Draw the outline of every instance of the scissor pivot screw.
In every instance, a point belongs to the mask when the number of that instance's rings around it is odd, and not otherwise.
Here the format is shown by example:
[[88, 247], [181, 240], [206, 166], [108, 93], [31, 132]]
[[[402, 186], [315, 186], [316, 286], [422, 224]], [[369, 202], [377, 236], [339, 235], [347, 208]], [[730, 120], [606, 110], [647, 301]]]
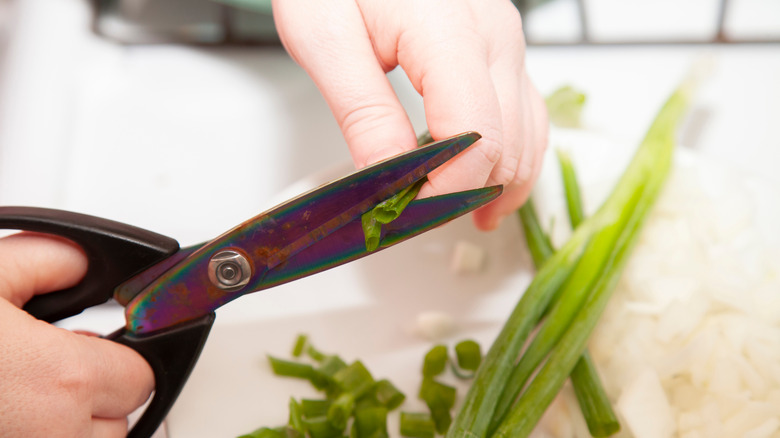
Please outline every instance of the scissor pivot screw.
[[214, 285], [223, 290], [230, 291], [237, 290], [248, 284], [251, 276], [251, 268], [247, 259], [241, 254], [232, 250], [225, 250], [216, 254], [209, 260], [208, 271], [209, 279]]

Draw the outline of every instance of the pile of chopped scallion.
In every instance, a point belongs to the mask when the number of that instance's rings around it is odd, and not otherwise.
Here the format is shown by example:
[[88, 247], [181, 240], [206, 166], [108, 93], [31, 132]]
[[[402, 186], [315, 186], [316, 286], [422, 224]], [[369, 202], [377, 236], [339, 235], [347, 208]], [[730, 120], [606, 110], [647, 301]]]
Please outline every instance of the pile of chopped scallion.
[[[301, 334], [296, 339], [290, 360], [268, 355], [269, 362], [274, 373], [279, 376], [305, 379], [324, 395], [322, 399], [291, 398], [289, 402], [289, 416], [287, 424], [274, 427], [262, 427], [238, 438], [329, 438], [333, 437], [368, 438], [385, 438], [390, 436], [387, 430], [387, 417], [389, 412], [399, 407], [405, 399], [405, 395], [386, 379], [376, 380], [360, 360], [348, 364], [338, 355], [324, 354], [312, 346], [307, 335]], [[436, 379], [446, 371], [449, 362], [454, 374], [459, 378], [470, 379], [482, 360], [480, 346], [474, 340], [463, 340], [455, 346], [456, 358], [450, 361], [446, 345], [436, 345], [426, 354], [422, 367], [423, 378], [417, 395], [429, 408], [429, 412], [400, 412], [399, 432], [401, 436], [412, 438], [432, 438], [437, 434], [445, 434], [452, 420], [452, 411], [456, 397], [456, 389]]]

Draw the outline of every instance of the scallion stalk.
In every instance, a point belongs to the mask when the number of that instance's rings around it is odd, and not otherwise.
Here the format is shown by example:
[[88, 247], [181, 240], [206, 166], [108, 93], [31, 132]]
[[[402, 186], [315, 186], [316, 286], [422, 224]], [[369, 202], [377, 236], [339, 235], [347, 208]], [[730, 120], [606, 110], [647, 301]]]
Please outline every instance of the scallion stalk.
[[[597, 212], [579, 225], [567, 243], [544, 264], [515, 308], [487, 354], [486, 361], [480, 369], [461, 410], [447, 436], [472, 438], [485, 436], [504, 386], [530, 329], [538, 320], [558, 285], [568, 279], [575, 266], [600, 266], [598, 275], [589, 282], [591, 291], [584, 300], [584, 304], [572, 321], [559, 321], [566, 329], [547, 360], [497, 430], [495, 435], [514, 438], [527, 436], [557, 393], [584, 350], [586, 341], [618, 279], [643, 220], [649, 211], [668, 172], [674, 147], [674, 135], [677, 125], [688, 106], [690, 87], [686, 84], [673, 94], [661, 110], [612, 193]], [[609, 240], [615, 248], [605, 254], [604, 247]], [[562, 279], [552, 274], [564, 273]]]

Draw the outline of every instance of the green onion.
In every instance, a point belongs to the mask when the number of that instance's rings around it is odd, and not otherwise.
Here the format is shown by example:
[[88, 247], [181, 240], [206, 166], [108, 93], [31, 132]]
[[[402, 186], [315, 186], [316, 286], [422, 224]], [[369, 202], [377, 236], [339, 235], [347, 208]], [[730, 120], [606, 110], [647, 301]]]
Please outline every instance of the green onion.
[[301, 437], [305, 432], [305, 427], [304, 427], [302, 411], [300, 404], [293, 398], [291, 397], [288, 404], [289, 408], [288, 431], [288, 435], [291, 435], [290, 430], [301, 434]]
[[480, 346], [475, 340], [464, 340], [455, 345], [455, 349], [458, 366], [462, 369], [472, 371], [476, 371], [481, 363], [482, 357]]
[[424, 377], [433, 377], [440, 374], [445, 370], [448, 359], [447, 346], [439, 344], [431, 348], [425, 356], [422, 371]]
[[307, 336], [303, 334], [299, 334], [296, 339], [292, 352], [292, 356], [296, 358], [300, 357], [303, 353], [306, 346], [308, 340]]
[[567, 152], [559, 149], [557, 153], [558, 158], [565, 190], [565, 194], [570, 223], [572, 228], [575, 230], [584, 219], [584, 210], [582, 204], [581, 195], [577, 181], [576, 174], [573, 164], [570, 157]]
[[355, 404], [355, 396], [349, 392], [345, 392], [341, 394], [333, 401], [328, 409], [327, 416], [328, 421], [336, 428], [340, 430], [344, 430], [351, 415]]
[[[577, 284], [565, 287], [573, 293], [586, 284], [589, 290], [572, 320], [553, 322], [564, 327], [557, 344], [546, 361], [517, 401], [494, 435], [513, 438], [527, 436], [568, 377], [585, 348], [586, 341], [597, 321], [616, 283], [643, 221], [654, 201], [670, 167], [676, 127], [687, 107], [689, 88], [684, 86], [672, 96], [660, 112], [611, 195], [596, 213], [579, 225], [568, 242], [543, 265], [505, 324], [487, 355], [448, 436], [485, 437], [498, 400], [512, 370], [512, 365], [528, 335], [528, 327], [534, 325], [557, 289], [549, 286], [552, 271], [566, 274], [561, 283], [568, 278], [576, 261]], [[584, 271], [586, 266], [599, 268], [595, 278]], [[552, 308], [549, 319], [558, 313]], [[582, 252], [582, 260], [577, 260]]]
[[577, 128], [581, 126], [581, 113], [587, 97], [582, 93], [577, 91], [570, 86], [565, 86], [558, 89], [546, 98], [546, 103], [550, 120], [554, 124], [558, 126], [572, 128]]
[[372, 376], [361, 361], [356, 361], [348, 366], [336, 372], [333, 376], [334, 381], [338, 384], [342, 391], [351, 393], [357, 399], [372, 389], [375, 382]]
[[399, 390], [387, 379], [383, 379], [376, 382], [374, 389], [374, 393], [376, 400], [388, 410], [392, 410], [398, 407], [405, 399], [405, 395]]
[[301, 411], [303, 417], [308, 418], [318, 417], [327, 415], [330, 406], [333, 402], [331, 400], [323, 399], [302, 399], [300, 403]]
[[327, 417], [320, 416], [322, 417], [318, 417], [307, 419], [305, 417], [302, 421], [308, 437], [313, 438], [342, 438], [344, 429], [336, 427], [331, 423]]
[[413, 438], [433, 438], [435, 435], [435, 427], [434, 422], [430, 414], [424, 413], [416, 413], [400, 412], [400, 432], [402, 436]]
[[520, 208], [518, 212], [525, 237], [534, 265], [538, 268], [548, 259], [552, 256], [554, 250], [548, 235], [544, 233], [543, 229], [539, 224], [539, 220], [536, 213], [532, 199], [530, 197]]
[[354, 438], [374, 438], [387, 437], [387, 421], [388, 409], [380, 406], [355, 410], [351, 436]]
[[321, 362], [327, 358], [328, 356], [325, 354], [316, 349], [311, 343], [307, 342], [306, 347], [306, 353], [309, 357], [318, 362]]
[[424, 378], [419, 391], [419, 398], [425, 402], [429, 409], [434, 422], [437, 433], [445, 433], [451, 424], [452, 419], [450, 411], [454, 405], [456, 397], [456, 390], [453, 386], [446, 385], [431, 378]]
[[374, 251], [379, 247], [381, 238], [381, 229], [382, 225], [387, 224], [398, 218], [407, 205], [417, 196], [421, 187], [427, 180], [427, 178], [422, 178], [413, 184], [405, 188], [391, 197], [379, 203], [371, 210], [363, 214], [361, 218], [367, 250]]

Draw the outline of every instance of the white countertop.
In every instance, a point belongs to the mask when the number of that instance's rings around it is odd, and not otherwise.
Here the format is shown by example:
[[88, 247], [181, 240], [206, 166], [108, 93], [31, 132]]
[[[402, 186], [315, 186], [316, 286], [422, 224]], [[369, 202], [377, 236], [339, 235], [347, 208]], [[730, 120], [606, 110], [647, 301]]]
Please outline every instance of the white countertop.
[[[342, 136], [326, 105], [306, 74], [280, 49], [210, 49], [170, 46], [122, 47], [100, 39], [89, 33], [86, 2], [79, 0], [27, 0], [19, 3], [18, 25], [0, 76], [0, 205], [29, 205], [68, 209], [122, 221], [174, 237], [184, 245], [205, 240], [262, 211], [280, 191], [301, 178], [350, 160]], [[663, 101], [700, 58], [713, 65], [709, 79], [703, 83], [682, 142], [703, 156], [732, 165], [780, 189], [780, 128], [780, 45], [604, 47], [529, 47], [526, 67], [544, 95], [567, 83], [586, 92], [588, 100], [584, 117], [588, 128], [633, 148]], [[399, 69], [389, 74], [418, 131], [424, 130], [424, 115], [420, 100]]]

